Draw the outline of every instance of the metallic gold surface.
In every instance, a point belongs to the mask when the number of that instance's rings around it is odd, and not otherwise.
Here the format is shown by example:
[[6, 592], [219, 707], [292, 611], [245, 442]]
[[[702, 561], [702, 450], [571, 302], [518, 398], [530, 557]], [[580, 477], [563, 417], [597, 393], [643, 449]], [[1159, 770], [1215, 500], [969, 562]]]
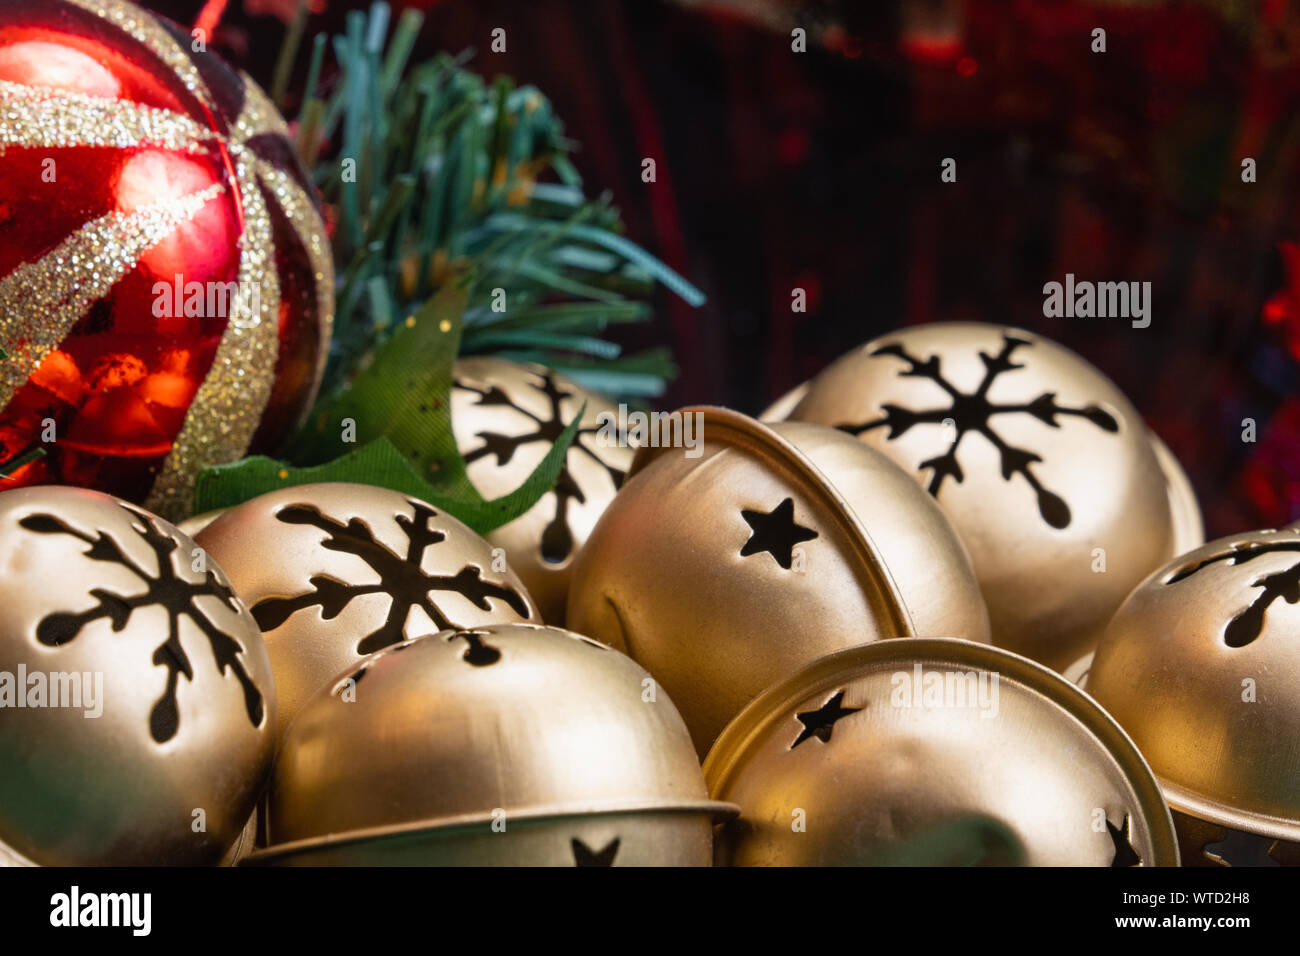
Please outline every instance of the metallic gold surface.
[[823, 657], [758, 696], [723, 732], [704, 764], [711, 795], [741, 806], [741, 816], [718, 832], [717, 862], [735, 865], [861, 865], [882, 860], [910, 840], [942, 823], [972, 818], [995, 822], [1010, 830], [1028, 865], [1178, 865], [1173, 823], [1150, 769], [1122, 729], [1085, 694], [1041, 665], [990, 646], [955, 640], [905, 639], [860, 646]]
[[268, 801], [270, 848], [247, 859], [248, 864], [309, 865], [710, 865], [712, 820], [734, 814], [735, 808], [709, 800], [687, 730], [668, 696], [628, 657], [588, 639], [560, 629], [530, 625], [495, 625], [416, 638], [373, 654], [311, 698], [283, 741]]
[[895, 460], [931, 491], [967, 547], [986, 599], [996, 643], [1061, 670], [1085, 654], [1123, 598], [1144, 576], [1174, 555], [1174, 535], [1164, 475], [1138, 413], [1111, 382], [1075, 354], [1030, 332], [977, 322], [914, 326], [883, 336], [837, 360], [814, 379], [789, 417], [844, 428]]
[[1258, 531], [1220, 539], [1175, 559], [1136, 588], [1112, 619], [1099, 646], [1088, 679], [1088, 690], [1125, 727], [1152, 765], [1172, 808], [1184, 814], [1231, 829], [1289, 841], [1300, 841], [1300, 751], [1292, 744], [1300, 735], [1300, 608], [1294, 600], [1300, 575], [1300, 531]]
[[196, 537], [205, 528], [229, 509], [218, 509], [193, 516], [177, 523], [176, 527], [185, 534], [192, 538]]
[[626, 483], [600, 519], [574, 565], [568, 609], [568, 626], [629, 653], [658, 679], [679, 707], [701, 754], [749, 698], [821, 654], [873, 640], [920, 634], [989, 639], [988, 619], [965, 551], [935, 503], [889, 460], [841, 432], [800, 423], [767, 426], [738, 413], [718, 408], [687, 408], [682, 414], [703, 414], [701, 455], [690, 459], [681, 448], [641, 448]]
[[493, 623], [539, 620], [538, 609], [513, 571], [493, 569], [492, 546], [455, 518], [398, 492], [362, 485], [323, 482], [268, 493], [227, 511], [197, 534], [197, 542], [222, 567], [262, 628], [278, 690], [281, 734], [311, 694], [370, 653], [414, 635], [451, 627], [476, 627]]
[[257, 838], [259, 827], [259, 812], [254, 809], [235, 841], [227, 851], [220, 861], [220, 866], [236, 866], [243, 859], [253, 852], [257, 845]]
[[561, 432], [586, 404], [586, 412], [553, 491], [546, 494], [524, 515], [487, 535], [488, 542], [505, 550], [510, 565], [534, 597], [546, 622], [563, 625], [571, 564], [606, 505], [612, 499], [633, 459], [632, 447], [603, 441], [598, 416], [606, 412], [617, 422], [618, 408], [614, 403], [539, 365], [522, 365], [495, 358], [475, 357], [457, 360], [453, 371], [452, 422], [459, 449], [468, 462], [469, 477], [483, 497], [493, 499], [515, 490], [529, 477]]
[[1163, 441], [1153, 432], [1149, 432], [1149, 438], [1164, 477], [1171, 512], [1173, 537], [1173, 555], [1180, 555], [1199, 547], [1205, 543], [1204, 525], [1200, 509], [1193, 486], [1181, 464]]
[[[93, 491], [45, 485], [0, 493], [0, 603], [5, 607], [0, 643], [0, 859], [56, 865], [215, 864], [237, 839], [270, 768], [276, 710], [270, 663], [255, 622], [215, 563], [196, 564], [196, 545], [176, 529], [135, 506]], [[80, 687], [99, 699], [100, 717], [87, 716], [89, 699], [63, 696], [75, 673]], [[26, 694], [20, 708], [14, 693]]]
[[[1183, 554], [1199, 547], [1205, 543], [1202, 517], [1193, 487], [1181, 464], [1160, 438], [1152, 431], [1149, 437], [1165, 479], [1171, 513], [1175, 554]], [[1060, 672], [1067, 679], [1086, 690], [1087, 678], [1095, 653], [1095, 647]], [[1097, 631], [1097, 642], [1104, 632], [1107, 621]]]

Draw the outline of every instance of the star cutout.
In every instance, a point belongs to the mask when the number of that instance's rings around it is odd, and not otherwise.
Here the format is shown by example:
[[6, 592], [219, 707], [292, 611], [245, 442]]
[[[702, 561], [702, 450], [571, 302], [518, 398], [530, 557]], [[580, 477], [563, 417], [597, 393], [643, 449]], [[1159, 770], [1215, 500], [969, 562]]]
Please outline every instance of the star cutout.
[[814, 736], [825, 744], [830, 741], [834, 724], [840, 719], [864, 708], [847, 708], [842, 706], [845, 691], [841, 690], [831, 697], [822, 707], [815, 711], [799, 713], [795, 716], [805, 727], [791, 746], [791, 750]]
[[792, 567], [793, 549], [798, 543], [818, 537], [818, 532], [796, 524], [794, 520], [794, 506], [792, 498], [787, 497], [773, 511], [766, 513], [758, 511], [742, 510], [741, 514], [752, 530], [752, 534], [740, 552], [742, 557], [766, 551], [771, 554], [781, 567], [788, 570]]
[[1131, 820], [1128, 814], [1124, 814], [1122, 827], [1118, 828], [1111, 824], [1107, 817], [1106, 823], [1108, 832], [1114, 845], [1115, 854], [1111, 866], [1115, 868], [1122, 868], [1129, 867], [1142, 863], [1141, 858], [1134, 848], [1131, 843]]
[[572, 838], [571, 845], [576, 867], [611, 867], [620, 845], [620, 841], [617, 837], [599, 851], [594, 852], [580, 839]]
[[900, 377], [926, 379], [946, 393], [950, 405], [916, 410], [889, 404], [882, 405], [883, 416], [863, 423], [838, 425], [840, 429], [856, 436], [881, 428], [887, 429], [886, 440], [895, 440], [916, 426], [941, 425], [955, 429], [955, 436], [947, 439], [947, 451], [921, 462], [917, 467], [930, 472], [929, 492], [937, 497], [946, 479], [961, 483], [966, 476], [957, 456], [965, 435], [979, 432], [999, 453], [1004, 481], [1020, 475], [1035, 493], [1041, 518], [1051, 527], [1059, 529], [1069, 526], [1072, 512], [1065, 500], [1044, 486], [1034, 468], [1044, 459], [1031, 450], [1010, 445], [993, 426], [999, 416], [1028, 414], [1051, 428], [1061, 428], [1059, 417], [1073, 417], [1085, 420], [1104, 432], [1117, 433], [1121, 426], [1112, 414], [1095, 404], [1075, 408], [1058, 404], [1056, 392], [1044, 392], [1033, 400], [1007, 404], [993, 402], [988, 395], [998, 378], [1026, 367], [1012, 358], [1019, 349], [1033, 347], [1033, 341], [1003, 333], [1003, 348], [994, 356], [982, 351], [977, 353], [985, 368], [985, 375], [974, 392], [963, 392], [942, 372], [940, 355], [933, 354], [925, 358], [910, 354], [902, 343], [887, 344], [871, 352], [872, 357], [886, 356], [906, 363], [907, 368], [899, 372]]
[[1221, 866], [1258, 867], [1276, 867], [1282, 864], [1271, 855], [1278, 843], [1270, 838], [1228, 829], [1223, 840], [1205, 845], [1202, 852], [1205, 858]]

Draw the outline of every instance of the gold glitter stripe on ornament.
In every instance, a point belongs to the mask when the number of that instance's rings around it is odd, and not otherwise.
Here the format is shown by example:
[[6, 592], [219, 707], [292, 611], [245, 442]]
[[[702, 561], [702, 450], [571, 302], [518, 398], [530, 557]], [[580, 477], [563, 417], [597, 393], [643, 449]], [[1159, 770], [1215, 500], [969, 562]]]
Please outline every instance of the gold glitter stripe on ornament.
[[257, 169], [260, 180], [273, 195], [279, 207], [285, 214], [306, 251], [315, 284], [320, 337], [316, 376], [303, 412], [304, 420], [313, 404], [323, 376], [332, 333], [335, 302], [332, 248], [324, 231], [323, 222], [311, 198], [303, 191], [296, 178], [259, 159]]
[[104, 19], [145, 46], [174, 71], [183, 84], [209, 110], [215, 109], [211, 96], [197, 68], [187, 53], [153, 15], [126, 0], [64, 0], [70, 4]]
[[[315, 284], [320, 332], [320, 342], [316, 365], [317, 371], [303, 413], [304, 420], [315, 400], [325, 368], [333, 326], [335, 298], [332, 248], [324, 231], [324, 225], [312, 200], [293, 176], [258, 157], [255, 165], [260, 182], [274, 195], [276, 203], [285, 214], [307, 253]], [[245, 73], [240, 73], [244, 88], [243, 106], [231, 129], [231, 149], [239, 148], [254, 136], [267, 133], [289, 136], [288, 127], [279, 111], [256, 83]], [[294, 424], [294, 431], [302, 425], [300, 421]]]
[[124, 148], [145, 145], [180, 151], [197, 152], [216, 135], [183, 115], [131, 102], [0, 81], [0, 157], [7, 146], [54, 148], [79, 146]]
[[145, 503], [145, 507], [169, 520], [178, 521], [192, 513], [193, 488], [198, 471], [208, 466], [233, 462], [245, 454], [270, 399], [278, 353], [278, 327], [280, 294], [270, 217], [264, 199], [254, 179], [253, 159], [246, 150], [232, 149], [244, 218], [238, 281], [241, 301], [257, 289], [260, 309], [253, 315], [231, 315], [206, 379], [196, 393], [184, 423]]
[[0, 409], [5, 408], [16, 390], [28, 380], [52, 348], [56, 347], [95, 301], [105, 296], [119, 279], [135, 267], [142, 254], [196, 214], [207, 203], [227, 190], [223, 184], [214, 184], [201, 191], [138, 209], [132, 213], [114, 212], [88, 223], [35, 262], [21, 264], [0, 281], [0, 342], [11, 355], [0, 366]]
[[258, 85], [241, 70], [240, 77], [243, 84], [244, 95], [240, 113], [232, 126], [231, 137], [235, 143], [243, 144], [254, 136], [268, 133], [289, 136], [289, 129], [282, 115]]

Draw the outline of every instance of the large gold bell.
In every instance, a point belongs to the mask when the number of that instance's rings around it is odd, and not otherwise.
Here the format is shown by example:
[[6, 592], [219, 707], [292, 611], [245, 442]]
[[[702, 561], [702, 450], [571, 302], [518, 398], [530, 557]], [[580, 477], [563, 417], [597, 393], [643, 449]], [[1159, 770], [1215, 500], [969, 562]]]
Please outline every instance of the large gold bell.
[[671, 701], [642, 669], [623, 654], [561, 629], [524, 625], [500, 625], [437, 634], [408, 641], [372, 655], [311, 698], [286, 736], [278, 759], [268, 802], [270, 848], [248, 858], [245, 865], [709, 865], [714, 819], [734, 815], [736, 808], [709, 800], [688, 733]]
[[[740, 805], [742, 815], [719, 832], [717, 862], [735, 865], [861, 865], [946, 862], [1108, 866], [1177, 865], [1178, 854], [1171, 816], [1149, 767], [1120, 727], [1085, 694], [1040, 664], [990, 646], [956, 640], [914, 639], [877, 642], [825, 656], [761, 694], [727, 727], [708, 756], [704, 771], [713, 797]], [[946, 834], [941, 855], [913, 856], [935, 833]]]
[[701, 416], [699, 457], [680, 449], [644, 446], [637, 454], [627, 481], [598, 523], [574, 567], [568, 610], [569, 626], [630, 654], [661, 682], [680, 709], [701, 754], [748, 699], [817, 656], [855, 644], [917, 634], [989, 639], [988, 618], [964, 549], [933, 500], [887, 458], [839, 431], [796, 422], [768, 426], [731, 410], [687, 408], [680, 414]]
[[633, 450], [627, 445], [602, 440], [601, 414], [617, 422], [617, 407], [607, 399], [542, 366], [518, 364], [495, 358], [474, 357], [457, 360], [453, 370], [452, 423], [458, 446], [468, 465], [468, 476], [485, 499], [506, 495], [523, 483], [585, 403], [586, 409], [555, 486], [522, 516], [486, 535], [490, 543], [505, 549], [510, 565], [536, 600], [546, 623], [563, 625], [571, 564], [608, 502], [613, 498], [632, 460]]
[[1300, 838], [1300, 707], [1300, 591], [1300, 531], [1259, 531], [1220, 539], [1181, 556], [1143, 581], [1114, 615], [1099, 646], [1087, 680], [1087, 689], [1122, 724], [1149, 760], [1162, 785], [1185, 841], [1184, 858], [1190, 864], [1245, 862], [1268, 863], [1296, 857]]
[[0, 864], [88, 865], [215, 864], [239, 835], [270, 770], [277, 706], [270, 665], [258, 628], [221, 570], [172, 525], [127, 502], [91, 490], [43, 486], [3, 492], [0, 504], [0, 742]]
[[408, 636], [444, 629], [502, 622], [539, 621], [539, 612], [518, 577], [500, 561], [496, 570], [491, 546], [458, 520], [425, 503], [392, 490], [346, 483], [322, 483], [288, 488], [259, 496], [222, 514], [200, 532], [195, 541], [225, 569], [237, 593], [245, 600], [265, 637], [279, 697], [281, 734], [308, 698], [340, 672], [375, 651], [399, 643]]
[[1093, 647], [1110, 615], [1139, 580], [1174, 555], [1170, 492], [1147, 429], [1135, 409], [1112, 383], [1074, 353], [1030, 332], [978, 322], [913, 326], [882, 337], [840, 358], [815, 378], [789, 414], [789, 418], [837, 427], [891, 456], [934, 495], [966, 545], [986, 599], [996, 643], [1060, 670], [1071, 664]]

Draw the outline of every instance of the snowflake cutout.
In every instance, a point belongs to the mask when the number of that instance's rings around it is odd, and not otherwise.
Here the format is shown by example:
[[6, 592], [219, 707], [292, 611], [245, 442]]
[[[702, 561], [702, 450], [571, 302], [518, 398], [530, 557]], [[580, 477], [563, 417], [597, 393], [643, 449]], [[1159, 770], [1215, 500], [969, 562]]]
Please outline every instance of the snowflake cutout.
[[263, 698], [241, 661], [245, 648], [237, 639], [220, 628], [197, 605], [198, 597], [212, 596], [237, 616], [241, 608], [232, 590], [209, 569], [199, 584], [179, 576], [172, 557], [180, 542], [164, 530], [149, 513], [124, 503], [120, 506], [134, 518], [132, 526], [154, 554], [157, 565], [156, 577], [130, 558], [114, 538], [99, 529], [94, 535], [75, 529], [54, 514], [31, 514], [18, 522], [24, 529], [41, 534], [64, 534], [85, 542], [90, 547], [82, 553], [91, 560], [114, 564], [127, 569], [146, 585], [145, 593], [126, 597], [98, 587], [90, 591], [97, 605], [83, 612], [57, 612], [46, 616], [37, 624], [36, 639], [45, 646], [62, 646], [76, 639], [88, 623], [107, 619], [115, 633], [123, 631], [136, 609], [158, 606], [168, 614], [168, 637], [153, 651], [152, 664], [167, 668], [167, 687], [150, 712], [150, 732], [155, 741], [163, 744], [178, 734], [180, 719], [177, 698], [179, 678], [194, 679], [193, 666], [180, 641], [179, 625], [182, 618], [188, 619], [208, 640], [219, 674], [233, 673], [243, 690], [247, 715], [254, 729], [261, 724], [265, 711]]
[[265, 598], [252, 607], [252, 614], [264, 632], [280, 627], [295, 611], [318, 606], [324, 621], [336, 618], [354, 598], [371, 594], [383, 594], [392, 598], [387, 620], [357, 643], [357, 654], [366, 655], [403, 641], [405, 625], [412, 608], [421, 608], [440, 630], [463, 630], [444, 614], [430, 595], [434, 592], [458, 593], [480, 610], [491, 610], [491, 598], [503, 602], [525, 620], [532, 614], [522, 594], [511, 586], [483, 580], [480, 567], [467, 565], [454, 575], [429, 575], [421, 567], [426, 549], [445, 540], [447, 534], [429, 526], [430, 520], [438, 514], [431, 506], [411, 499], [414, 516], [398, 515], [396, 521], [408, 538], [406, 554], [398, 554], [379, 541], [364, 521], [354, 517], [345, 524], [327, 516], [311, 504], [295, 504], [280, 508], [275, 517], [284, 524], [315, 526], [327, 535], [320, 546], [329, 551], [353, 555], [367, 564], [381, 579], [375, 584], [351, 584], [322, 573], [310, 578], [311, 590], [297, 596]]
[[[484, 443], [464, 454], [467, 465], [487, 456], [495, 456], [498, 468], [507, 464], [519, 448], [533, 443], [555, 444], [567, 425], [561, 410], [562, 401], [573, 396], [572, 392], [563, 390], [551, 371], [536, 373], [542, 384], [529, 383], [532, 388], [546, 396], [550, 405], [547, 418], [541, 417], [513, 401], [503, 389], [495, 385], [479, 387], [462, 380], [453, 381], [453, 387], [478, 395], [477, 406], [506, 406], [533, 420], [536, 429], [517, 435], [504, 435], [492, 432], [478, 432], [475, 437]], [[560, 470], [554, 490], [555, 506], [553, 517], [544, 530], [540, 544], [543, 559], [550, 563], [561, 564], [573, 553], [575, 546], [574, 536], [568, 522], [569, 501], [585, 503], [586, 497], [567, 465], [568, 456], [576, 453], [586, 456], [607, 471], [616, 491], [621, 485], [626, 472], [608, 464], [581, 442], [584, 436], [597, 433], [601, 428], [594, 426], [580, 426], [566, 455], [566, 463]]]
[[1300, 540], [1255, 542], [1232, 547], [1227, 551], [1179, 568], [1163, 583], [1170, 585], [1187, 579], [1208, 566], [1224, 561], [1230, 566], [1238, 566], [1266, 555], [1291, 552], [1298, 555], [1297, 560], [1287, 568], [1255, 578], [1250, 587], [1262, 589], [1253, 602], [1235, 615], [1225, 628], [1224, 639], [1226, 645], [1235, 648], [1245, 647], [1261, 636], [1269, 607], [1280, 598], [1290, 604], [1300, 603]]
[[1039, 513], [1049, 526], [1059, 529], [1069, 526], [1072, 512], [1063, 499], [1043, 486], [1031, 467], [1043, 459], [1033, 451], [1009, 445], [995, 430], [991, 419], [1000, 415], [1026, 413], [1054, 428], [1059, 428], [1058, 416], [1081, 417], [1105, 432], [1119, 432], [1117, 419], [1097, 405], [1075, 408], [1059, 405], [1054, 392], [1045, 392], [1030, 402], [1018, 404], [997, 404], [988, 399], [989, 389], [1000, 375], [1025, 367], [1011, 360], [1015, 351], [1032, 345], [1032, 341], [1003, 333], [1003, 346], [997, 355], [978, 353], [985, 367], [984, 377], [974, 392], [962, 392], [942, 374], [938, 354], [921, 359], [911, 355], [901, 343], [882, 346], [871, 353], [873, 357], [892, 356], [908, 364], [899, 376], [929, 379], [950, 396], [950, 406], [916, 411], [891, 404], [883, 404], [884, 416], [864, 423], [838, 425], [841, 430], [856, 436], [881, 427], [888, 429], [887, 440], [896, 439], [917, 424], [950, 424], [957, 433], [946, 452], [922, 462], [917, 468], [932, 472], [928, 490], [936, 497], [948, 477], [962, 483], [965, 476], [956, 455], [964, 437], [971, 432], [982, 434], [1001, 455], [1001, 475], [1007, 482], [1019, 473], [1036, 493]]

